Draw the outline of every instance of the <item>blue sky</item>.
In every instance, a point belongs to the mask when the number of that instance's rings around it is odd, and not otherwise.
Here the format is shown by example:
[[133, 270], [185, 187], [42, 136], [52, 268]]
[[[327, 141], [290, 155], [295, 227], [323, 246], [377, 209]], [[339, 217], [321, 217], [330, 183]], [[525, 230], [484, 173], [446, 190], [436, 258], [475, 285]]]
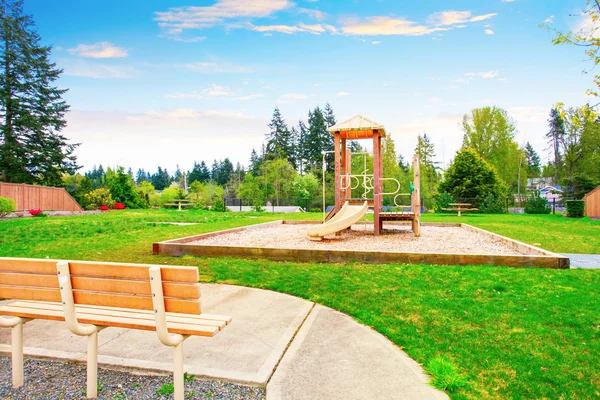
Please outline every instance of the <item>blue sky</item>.
[[576, 106], [588, 102], [585, 93], [593, 78], [580, 72], [590, 65], [581, 49], [551, 45], [553, 34], [537, 26], [545, 21], [558, 30], [576, 29], [587, 21], [574, 15], [584, 6], [585, 0], [484, 0], [438, 1], [362, 0], [346, 1], [304, 0], [112, 1], [50, 2], [43, 0], [25, 0], [25, 11], [33, 16], [44, 44], [54, 45], [53, 58], [65, 72], [59, 84], [70, 89], [65, 98], [71, 106], [65, 135], [82, 146], [76, 151], [85, 170], [98, 163], [154, 170], [160, 165], [172, 171], [177, 163], [189, 170], [194, 161], [228, 158], [246, 165], [252, 148], [259, 148], [274, 108], [278, 105], [290, 125], [306, 117], [309, 109], [331, 103], [339, 121], [360, 113], [383, 124], [392, 135], [398, 152], [411, 158], [418, 133], [427, 133], [434, 141], [439, 161], [447, 164], [462, 142], [461, 117], [477, 106], [497, 105], [507, 110], [517, 123], [519, 144], [530, 140], [545, 160], [548, 154], [543, 136], [550, 107], [559, 101]]

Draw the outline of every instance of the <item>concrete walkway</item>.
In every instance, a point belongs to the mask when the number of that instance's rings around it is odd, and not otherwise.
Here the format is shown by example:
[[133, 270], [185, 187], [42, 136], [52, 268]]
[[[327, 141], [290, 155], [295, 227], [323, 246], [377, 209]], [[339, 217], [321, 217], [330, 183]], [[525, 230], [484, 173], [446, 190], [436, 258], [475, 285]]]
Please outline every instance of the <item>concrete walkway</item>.
[[[302, 299], [270, 291], [225, 285], [202, 285], [203, 312], [233, 316], [233, 323], [213, 338], [191, 337], [184, 344], [185, 370], [192, 375], [253, 385], [266, 386], [268, 399], [424, 399], [447, 398], [445, 394], [430, 387], [419, 365], [385, 338], [372, 330], [357, 323], [346, 315]], [[111, 367], [167, 373], [172, 371], [172, 358], [171, 349], [160, 344], [155, 332], [108, 328], [99, 333], [99, 364]], [[24, 326], [25, 355], [77, 361], [85, 361], [86, 338], [72, 335], [63, 322], [35, 320]], [[0, 329], [0, 353], [10, 353], [10, 329]]]
[[600, 269], [600, 255], [590, 254], [562, 254], [570, 258], [570, 264], [571, 268]]

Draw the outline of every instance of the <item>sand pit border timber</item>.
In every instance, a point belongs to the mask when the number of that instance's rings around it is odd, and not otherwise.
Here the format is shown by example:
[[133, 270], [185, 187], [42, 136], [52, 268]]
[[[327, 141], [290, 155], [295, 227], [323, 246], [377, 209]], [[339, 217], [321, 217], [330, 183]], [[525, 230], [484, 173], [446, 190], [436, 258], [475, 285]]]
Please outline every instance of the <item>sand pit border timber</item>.
[[421, 264], [444, 265], [492, 265], [516, 267], [530, 267], [560, 269], [569, 269], [570, 263], [567, 257], [463, 223], [421, 223], [427, 225], [443, 227], [461, 227], [487, 235], [524, 254], [518, 255], [471, 254], [389, 252], [368, 251], [360, 250], [335, 250], [291, 249], [256, 247], [204, 245], [196, 243], [191, 243], [207, 238], [246, 230], [283, 224], [315, 224], [315, 221], [278, 220], [274, 221], [165, 241], [153, 243], [153, 254], [177, 257], [187, 255], [206, 257], [234, 257], [256, 259], [266, 259], [278, 261], [296, 261], [334, 263], [357, 262], [376, 264]]

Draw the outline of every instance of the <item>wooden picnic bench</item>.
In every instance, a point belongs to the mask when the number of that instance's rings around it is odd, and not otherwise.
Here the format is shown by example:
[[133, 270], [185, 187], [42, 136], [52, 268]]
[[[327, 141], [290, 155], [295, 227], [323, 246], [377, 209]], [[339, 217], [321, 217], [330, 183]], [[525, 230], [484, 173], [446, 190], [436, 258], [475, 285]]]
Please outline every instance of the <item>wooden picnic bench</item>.
[[0, 306], [0, 327], [12, 328], [12, 381], [15, 388], [24, 385], [23, 366], [23, 324], [35, 319], [65, 321], [70, 331], [76, 335], [88, 337], [87, 352], [87, 398], [97, 398], [97, 378], [98, 332], [107, 327], [114, 327], [156, 331], [159, 339], [163, 344], [173, 348], [174, 368], [174, 395], [177, 400], [184, 398], [183, 341], [191, 335], [212, 337], [232, 321], [230, 317], [206, 314], [201, 314], [199, 278], [198, 268], [193, 267], [165, 266], [37, 259], [0, 258], [0, 299], [9, 299], [17, 301]]
[[194, 206], [194, 203], [189, 200], [176, 199], [178, 200], [173, 200], [173, 202], [169, 203], [165, 203], [164, 206], [178, 206], [178, 211], [182, 211], [181, 207], [190, 207]]
[[480, 210], [477, 208], [473, 208], [471, 203], [451, 203], [448, 205], [453, 207], [451, 208], [442, 208], [442, 210], [447, 211], [457, 211], [459, 217], [461, 216], [461, 212], [468, 211], [476, 211]]

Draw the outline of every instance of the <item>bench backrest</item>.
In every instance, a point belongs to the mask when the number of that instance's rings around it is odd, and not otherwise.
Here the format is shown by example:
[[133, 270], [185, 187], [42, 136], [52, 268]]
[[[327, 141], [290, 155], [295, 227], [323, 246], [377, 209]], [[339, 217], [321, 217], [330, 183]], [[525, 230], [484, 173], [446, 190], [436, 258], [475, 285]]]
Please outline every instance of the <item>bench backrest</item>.
[[[165, 308], [167, 312], [190, 314], [201, 314], [200, 301], [199, 273], [197, 267], [163, 266], [80, 261], [69, 261], [70, 276], [75, 304], [79, 304], [149, 310], [153, 309], [149, 270], [152, 267], [160, 267], [163, 286]], [[38, 259], [0, 258], [0, 298], [57, 302], [61, 302], [57, 265], [60, 260]]]

